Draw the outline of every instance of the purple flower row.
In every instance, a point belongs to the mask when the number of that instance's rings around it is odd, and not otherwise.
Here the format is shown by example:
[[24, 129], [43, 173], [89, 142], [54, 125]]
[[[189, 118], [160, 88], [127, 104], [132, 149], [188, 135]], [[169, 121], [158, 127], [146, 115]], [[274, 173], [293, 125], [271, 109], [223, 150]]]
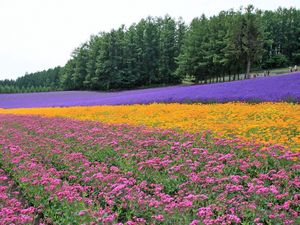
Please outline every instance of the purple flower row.
[[145, 104], [157, 102], [218, 102], [241, 101], [295, 101], [300, 102], [300, 72], [296, 73], [278, 76], [258, 78], [254, 79], [212, 84], [185, 86], [184, 85], [167, 87], [125, 91], [117, 92], [101, 92], [79, 91], [52, 92], [44, 93], [14, 94], [0, 94], [0, 108], [20, 108], [43, 107], [83, 106], [102, 105], [138, 104]]

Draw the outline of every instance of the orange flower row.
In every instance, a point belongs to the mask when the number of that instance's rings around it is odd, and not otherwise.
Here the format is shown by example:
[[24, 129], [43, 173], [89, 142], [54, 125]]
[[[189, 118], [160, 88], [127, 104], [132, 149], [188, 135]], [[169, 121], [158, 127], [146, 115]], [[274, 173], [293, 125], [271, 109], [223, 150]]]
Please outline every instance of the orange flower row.
[[244, 139], [254, 139], [260, 142], [265, 142], [275, 144], [281, 144], [289, 147], [294, 150], [300, 151], [300, 105], [287, 103], [263, 103], [257, 104], [237, 103], [215, 104], [175, 104], [126, 105], [118, 106], [99, 106], [77, 107], [53, 108], [10, 109], [0, 109], [0, 113], [40, 115], [50, 117], [65, 117], [83, 120], [92, 120], [112, 124], [119, 124], [142, 125], [167, 129], [173, 129], [195, 133], [205, 130], [210, 130], [217, 135], [224, 137], [238, 137]]

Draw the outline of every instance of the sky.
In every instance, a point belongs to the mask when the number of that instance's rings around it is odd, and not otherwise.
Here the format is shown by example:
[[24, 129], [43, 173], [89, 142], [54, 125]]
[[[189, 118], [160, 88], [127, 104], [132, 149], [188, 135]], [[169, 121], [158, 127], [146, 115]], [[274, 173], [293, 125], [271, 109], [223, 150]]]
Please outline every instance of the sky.
[[199, 17], [203, 13], [209, 16], [217, 14], [223, 10], [234, 9], [251, 4], [260, 9], [267, 10], [273, 10], [279, 7], [293, 7], [300, 8], [300, 0], [215, 0], [25, 0], [0, 0], [0, 79], [14, 79], [28, 73], [39, 71], [54, 67], [59, 65], [64, 66], [74, 49], [84, 42], [87, 41], [92, 34], [96, 34], [102, 31], [109, 31], [114, 28], [118, 28], [122, 24], [128, 26], [148, 16], [163, 16], [167, 14], [175, 18], [181, 17], [188, 25], [194, 17]]

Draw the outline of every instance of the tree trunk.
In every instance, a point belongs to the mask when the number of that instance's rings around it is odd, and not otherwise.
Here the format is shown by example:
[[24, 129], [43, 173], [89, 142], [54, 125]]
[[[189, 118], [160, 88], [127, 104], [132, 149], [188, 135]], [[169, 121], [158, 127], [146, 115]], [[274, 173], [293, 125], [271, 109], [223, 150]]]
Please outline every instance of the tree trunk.
[[250, 77], [250, 75], [251, 61], [249, 56], [247, 59], [247, 64], [246, 77], [247, 78], [249, 79]]

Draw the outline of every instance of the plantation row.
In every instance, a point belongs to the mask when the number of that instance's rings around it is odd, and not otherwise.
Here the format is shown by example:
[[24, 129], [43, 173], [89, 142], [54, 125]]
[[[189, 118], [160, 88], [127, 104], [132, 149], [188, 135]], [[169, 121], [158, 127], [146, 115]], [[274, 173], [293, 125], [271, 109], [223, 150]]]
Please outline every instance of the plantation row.
[[173, 104], [128, 105], [114, 106], [97, 106], [75, 107], [40, 108], [18, 109], [0, 109], [0, 114], [9, 114], [38, 115], [48, 117], [64, 117], [82, 120], [92, 120], [110, 124], [126, 124], [177, 130], [192, 133], [202, 132], [206, 130], [212, 131], [214, 135], [229, 138], [239, 138], [247, 141], [252, 140], [258, 143], [264, 143], [265, 145], [276, 144], [282, 145], [300, 153], [300, 107], [298, 104], [282, 103], [266, 103], [254, 104], [238, 103], [216, 104], [181, 104], [175, 103]]
[[181, 19], [175, 20], [169, 16], [155, 18], [149, 17], [127, 27], [122, 26], [109, 32], [104, 32], [91, 36], [90, 40], [84, 43], [74, 50], [70, 59], [64, 67], [58, 67], [45, 71], [29, 74], [19, 78], [15, 81], [6, 80], [0, 82], [0, 92], [29, 92], [55, 90], [103, 90], [136, 88], [142, 86], [153, 86], [180, 83], [187, 78], [191, 81], [205, 83], [215, 81], [222, 81], [239, 79], [238, 74], [245, 74], [245, 78], [249, 77], [251, 68], [267, 70], [278, 67], [299, 65], [300, 59], [300, 10], [293, 8], [288, 9], [280, 8], [275, 11], [266, 11], [254, 10], [254, 6], [248, 6], [245, 10], [233, 11], [222, 11], [218, 15], [208, 18], [204, 15], [194, 19], [188, 27]]
[[[45, 118], [30, 116], [0, 115], [0, 128], [1, 166], [9, 177], [18, 184], [24, 199], [18, 206], [19, 211], [11, 211], [11, 202], [1, 195], [0, 223], [14, 223], [25, 215], [23, 223], [32, 221], [59, 224], [194, 224], [232, 224], [236, 223], [251, 224], [295, 224], [299, 222], [300, 198], [298, 190], [300, 186], [299, 173], [299, 153], [292, 153], [281, 147], [273, 146], [265, 148], [261, 145], [236, 139], [232, 140], [213, 138], [206, 132], [195, 135], [165, 130], [155, 130], [124, 125], [107, 125], [93, 122], [54, 118]], [[31, 207], [21, 206], [27, 202]], [[9, 179], [6, 174], [2, 180]], [[1, 187], [2, 192], [7, 188]]]

